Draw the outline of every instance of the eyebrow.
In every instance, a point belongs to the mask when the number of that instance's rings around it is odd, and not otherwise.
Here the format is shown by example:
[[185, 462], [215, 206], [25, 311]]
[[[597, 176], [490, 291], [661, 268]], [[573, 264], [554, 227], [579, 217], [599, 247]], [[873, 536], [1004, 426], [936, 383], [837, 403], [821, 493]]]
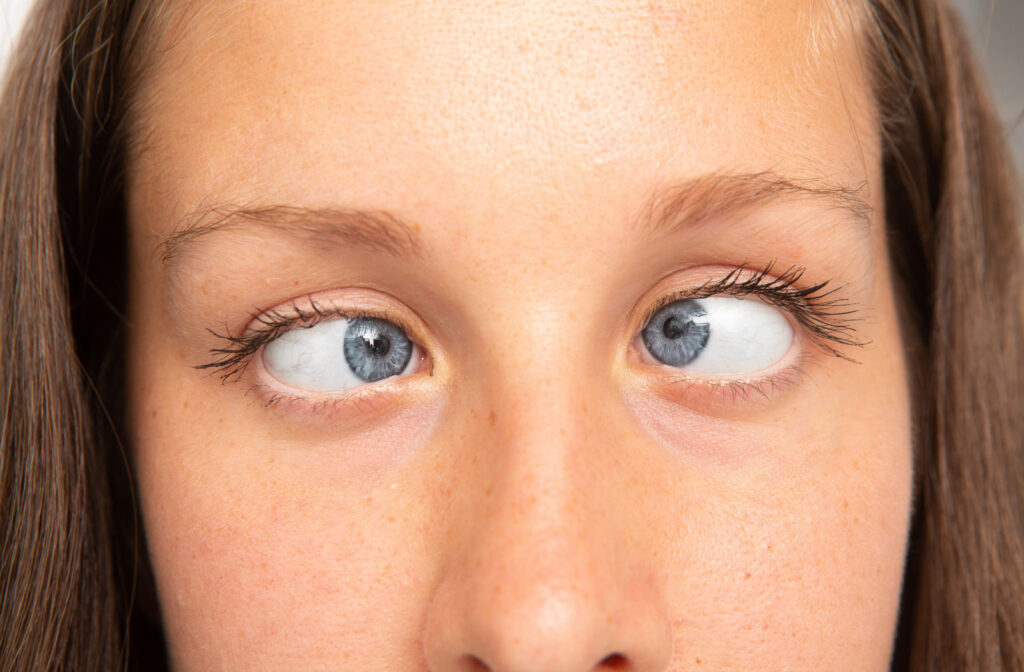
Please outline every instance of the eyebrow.
[[638, 229], [650, 239], [671, 235], [683, 228], [695, 226], [711, 218], [735, 216], [759, 206], [788, 201], [807, 201], [830, 210], [837, 210], [848, 216], [863, 234], [869, 230], [873, 208], [861, 195], [865, 188], [864, 184], [854, 188], [820, 178], [801, 179], [783, 176], [769, 170], [756, 173], [734, 174], [710, 174], [655, 192], [642, 211], [637, 223]]
[[384, 211], [329, 208], [309, 208], [281, 205], [260, 207], [222, 206], [200, 208], [187, 216], [173, 232], [163, 237], [160, 243], [162, 261], [168, 265], [200, 239], [212, 233], [239, 227], [256, 225], [294, 237], [305, 237], [319, 245], [354, 247], [401, 258], [423, 257], [425, 246], [415, 227]]
[[[305, 237], [319, 246], [328, 245], [354, 247], [403, 259], [423, 258], [426, 247], [416, 227], [385, 211], [272, 205], [260, 207], [225, 206], [203, 207], [186, 216], [174, 231], [161, 239], [161, 260], [168, 265], [200, 239], [214, 232], [255, 225], [292, 236]], [[786, 177], [770, 171], [735, 174], [712, 173], [656, 192], [648, 201], [637, 223], [638, 229], [650, 239], [671, 235], [682, 228], [695, 226], [712, 217], [726, 217], [747, 211], [757, 206], [783, 201], [806, 200], [847, 214], [866, 233], [873, 209], [860, 195], [864, 185], [854, 188], [820, 179], [798, 179]]]

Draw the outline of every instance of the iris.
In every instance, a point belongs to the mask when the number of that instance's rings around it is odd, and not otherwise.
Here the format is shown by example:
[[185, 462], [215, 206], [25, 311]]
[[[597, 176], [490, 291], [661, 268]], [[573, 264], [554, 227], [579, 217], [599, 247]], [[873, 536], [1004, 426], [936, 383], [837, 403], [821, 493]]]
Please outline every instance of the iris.
[[669, 304], [658, 310], [650, 319], [642, 332], [642, 338], [651, 356], [661, 363], [676, 367], [684, 367], [698, 357], [707, 345], [710, 334], [710, 326], [705, 319], [706, 312], [698, 299], [683, 299]]
[[361, 380], [367, 382], [375, 382], [401, 373], [409, 363], [413, 348], [413, 344], [401, 328], [391, 322], [374, 318], [357, 318], [350, 321], [344, 336], [343, 347], [345, 359], [352, 372]]

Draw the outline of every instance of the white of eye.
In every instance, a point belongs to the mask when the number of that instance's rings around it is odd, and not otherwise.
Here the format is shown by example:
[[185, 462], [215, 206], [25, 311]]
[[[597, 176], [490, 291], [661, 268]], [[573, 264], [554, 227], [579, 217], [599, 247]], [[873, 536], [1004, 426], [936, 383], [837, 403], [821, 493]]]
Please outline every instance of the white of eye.
[[794, 335], [792, 326], [780, 309], [756, 300], [721, 296], [698, 299], [686, 299], [669, 304], [658, 311], [645, 326], [641, 339], [649, 356], [657, 362], [698, 374], [713, 376], [739, 376], [752, 374], [770, 367], [782, 360], [792, 346]]
[[[414, 369], [419, 358], [417, 348], [397, 325], [375, 320], [369, 322], [388, 325], [392, 339], [403, 338], [402, 347], [408, 348], [408, 357], [389, 361], [386, 357], [377, 362], [354, 362], [346, 354], [345, 342], [355, 323], [368, 321], [357, 319], [326, 320], [309, 327], [298, 327], [288, 331], [264, 346], [262, 355], [264, 367], [270, 375], [280, 382], [291, 387], [314, 391], [343, 391], [394, 375], [408, 375]], [[359, 376], [357, 371], [360, 364], [385, 368], [374, 379]]]

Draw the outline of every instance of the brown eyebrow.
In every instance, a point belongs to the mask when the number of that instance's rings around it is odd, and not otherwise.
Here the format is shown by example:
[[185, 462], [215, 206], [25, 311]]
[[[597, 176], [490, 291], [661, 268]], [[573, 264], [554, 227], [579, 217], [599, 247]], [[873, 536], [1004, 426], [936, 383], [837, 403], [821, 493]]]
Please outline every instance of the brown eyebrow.
[[[422, 258], [425, 246], [415, 227], [384, 211], [326, 208], [315, 209], [292, 206], [275, 205], [263, 207], [220, 206], [202, 208], [187, 216], [176, 230], [163, 238], [160, 245], [164, 263], [170, 263], [197, 240], [210, 233], [248, 224], [257, 224], [293, 235], [300, 235], [315, 239], [317, 245], [352, 246], [401, 258]], [[873, 209], [859, 194], [863, 187], [852, 188], [822, 180], [797, 180], [766, 171], [746, 174], [709, 174], [657, 192], [649, 200], [638, 222], [639, 230], [650, 238], [668, 235], [682, 228], [697, 225], [711, 217], [724, 217], [751, 209], [756, 206], [780, 200], [807, 199], [848, 214], [867, 231]]]
[[163, 238], [160, 244], [162, 261], [166, 264], [172, 261], [199, 239], [214, 232], [244, 225], [256, 224], [293, 235], [305, 236], [315, 240], [318, 245], [325, 244], [356, 247], [401, 258], [423, 257], [424, 245], [415, 228], [387, 212], [328, 208], [316, 209], [277, 205], [264, 207], [221, 206], [202, 208], [187, 216], [176, 230]]
[[770, 171], [736, 174], [711, 174], [656, 192], [648, 202], [639, 219], [638, 228], [651, 239], [673, 233], [684, 227], [694, 226], [712, 217], [725, 217], [743, 212], [768, 203], [789, 200], [809, 200], [825, 207], [847, 213], [866, 233], [873, 209], [861, 195], [864, 185], [854, 188], [820, 179], [801, 180], [782, 176]]

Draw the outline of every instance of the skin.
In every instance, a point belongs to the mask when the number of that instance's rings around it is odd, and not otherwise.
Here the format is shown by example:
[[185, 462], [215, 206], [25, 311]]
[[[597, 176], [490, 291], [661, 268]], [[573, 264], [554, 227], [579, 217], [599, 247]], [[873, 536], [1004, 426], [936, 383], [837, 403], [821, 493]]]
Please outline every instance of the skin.
[[[175, 7], [154, 32], [158, 56], [141, 81], [139, 130], [127, 188], [131, 233], [130, 418], [139, 495], [174, 670], [472, 670], [566, 672], [597, 670], [885, 670], [890, 659], [907, 535], [912, 477], [908, 391], [883, 230], [878, 134], [853, 22], [803, 2], [361, 2], [262, 1], [205, 3], [199, 11]], [[755, 272], [774, 260], [776, 273], [794, 265], [806, 269], [798, 288], [827, 281], [854, 315], [857, 346], [836, 346], [838, 358], [790, 316], [796, 340], [783, 362], [739, 381], [692, 377], [646, 358], [636, 339], [655, 301], [720, 277], [739, 264]], [[336, 394], [288, 389], [267, 378], [258, 358], [228, 382], [204, 365], [225, 342], [209, 332], [245, 334], [253, 313], [309, 302], [332, 309], [381, 310], [405, 324], [423, 356], [412, 373]], [[203, 208], [280, 206], [386, 212], [419, 240], [416, 249], [400, 257], [310, 224], [301, 230], [245, 221], [188, 237], [175, 233], [203, 219]], [[644, 218], [694, 180], [765, 171], [811, 186], [843, 185], [874, 210], [863, 221], [819, 198], [784, 196], [736, 211], [734, 197], [682, 212], [672, 227], [655, 232]]]

